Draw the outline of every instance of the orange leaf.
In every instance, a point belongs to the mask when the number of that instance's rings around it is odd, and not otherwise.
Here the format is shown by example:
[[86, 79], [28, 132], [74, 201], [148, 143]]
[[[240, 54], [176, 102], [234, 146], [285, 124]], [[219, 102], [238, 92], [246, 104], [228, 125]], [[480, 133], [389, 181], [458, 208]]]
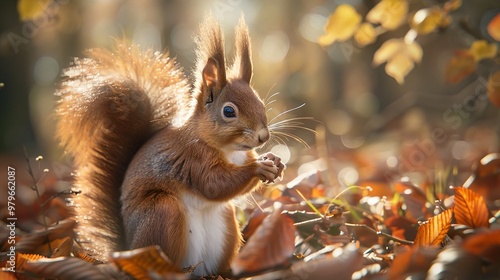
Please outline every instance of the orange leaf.
[[495, 73], [491, 74], [488, 80], [487, 87], [488, 96], [492, 104], [496, 105], [495, 106], [500, 108], [500, 71], [496, 71]]
[[500, 263], [500, 231], [498, 228], [497, 230], [478, 233], [466, 239], [463, 245], [466, 251], [473, 254], [492, 262]]
[[242, 231], [242, 235], [244, 240], [247, 241], [253, 234], [262, 223], [265, 218], [271, 213], [267, 212], [264, 212], [258, 208], [253, 211], [253, 212], [246, 224], [243, 228]]
[[456, 187], [458, 188], [454, 188], [455, 194], [455, 203], [454, 212], [455, 218], [459, 224], [463, 224], [469, 226], [473, 228], [484, 227], [489, 227], [489, 213], [486, 205], [483, 198], [479, 195], [473, 191], [469, 189], [461, 187]]
[[488, 34], [494, 39], [497, 41], [500, 41], [500, 13], [499, 13], [488, 23], [487, 28]]
[[57, 258], [44, 258], [34, 261], [27, 262], [25, 265], [26, 270], [42, 278], [59, 279], [73, 279], [77, 280], [90, 279], [94, 279], [98, 280], [103, 279], [110, 279], [115, 278], [116, 275], [107, 275], [99, 270], [98, 266], [96, 266], [77, 258], [63, 257]]
[[456, 50], [453, 57], [450, 60], [448, 64], [445, 72], [445, 76], [446, 82], [454, 84], [459, 82], [471, 74], [476, 70], [477, 64], [474, 55], [467, 50]]
[[294, 249], [295, 231], [295, 227], [291, 218], [275, 210], [270, 216], [268, 216], [258, 228], [241, 251], [231, 263], [231, 268], [234, 276], [248, 275], [253, 274], [283, 265], [289, 265], [289, 260], [293, 253]]
[[405, 217], [397, 216], [393, 216], [388, 218], [384, 221], [385, 225], [390, 228], [393, 236], [401, 239], [408, 240], [414, 240], [416, 236], [417, 226], [415, 222]]
[[159, 246], [151, 246], [127, 251], [118, 252], [114, 252], [111, 257], [114, 263], [123, 270], [137, 279], [150, 279], [149, 275], [153, 272], [159, 275], [163, 275], [171, 277], [175, 275], [182, 278], [182, 271], [170, 261], [160, 248]]
[[438, 245], [444, 240], [451, 225], [452, 215], [452, 211], [453, 210], [449, 209], [431, 218], [426, 222], [420, 225], [418, 229], [414, 244], [419, 246], [423, 246]]
[[397, 279], [405, 279], [413, 273], [417, 273], [423, 271], [427, 271], [431, 266], [434, 259], [436, 258], [440, 251], [440, 249], [433, 247], [426, 247], [414, 246], [402, 254], [397, 256], [392, 264], [388, 274], [388, 280]]
[[485, 156], [476, 163], [475, 171], [474, 172], [463, 185], [463, 186], [472, 190], [482, 196], [487, 204], [494, 204], [494, 201], [500, 199], [500, 153], [492, 153]]

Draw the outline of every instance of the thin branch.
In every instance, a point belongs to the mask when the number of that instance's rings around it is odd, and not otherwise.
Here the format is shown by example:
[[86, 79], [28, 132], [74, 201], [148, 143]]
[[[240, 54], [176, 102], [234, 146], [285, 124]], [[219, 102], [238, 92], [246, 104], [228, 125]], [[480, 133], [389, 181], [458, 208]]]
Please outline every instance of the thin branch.
[[400, 243], [403, 244], [409, 245], [413, 245], [415, 243], [412, 241], [404, 240], [382, 232], [383, 231], [377, 231], [374, 229], [370, 227], [365, 224], [358, 224], [346, 223], [344, 224], [348, 227], [363, 227], [369, 230], [378, 235]]

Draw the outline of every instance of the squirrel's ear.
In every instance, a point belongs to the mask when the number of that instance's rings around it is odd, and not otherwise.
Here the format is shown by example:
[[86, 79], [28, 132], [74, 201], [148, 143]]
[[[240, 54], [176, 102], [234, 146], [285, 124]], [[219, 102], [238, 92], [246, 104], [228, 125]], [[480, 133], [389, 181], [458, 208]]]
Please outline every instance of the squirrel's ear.
[[214, 58], [209, 58], [202, 72], [203, 87], [207, 90], [203, 91], [206, 92], [205, 100], [205, 104], [210, 103], [214, 101], [214, 91], [217, 95], [226, 84], [225, 68]]
[[239, 78], [248, 83], [250, 83], [252, 76], [251, 48], [250, 44], [250, 40], [248, 28], [244, 20], [243, 15], [241, 15], [240, 19], [235, 31], [236, 45], [236, 54], [234, 62], [232, 66], [231, 70], [233, 77]]
[[218, 62], [213, 58], [209, 58], [204, 68], [202, 73], [203, 77], [203, 83], [205, 87], [211, 88], [222, 89], [224, 85], [225, 81], [225, 78], [220, 68], [221, 68]]

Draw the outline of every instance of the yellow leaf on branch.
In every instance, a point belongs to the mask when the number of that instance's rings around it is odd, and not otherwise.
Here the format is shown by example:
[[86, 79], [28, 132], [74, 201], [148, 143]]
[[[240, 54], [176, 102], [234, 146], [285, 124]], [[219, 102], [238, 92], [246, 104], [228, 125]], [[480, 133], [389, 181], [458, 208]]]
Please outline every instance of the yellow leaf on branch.
[[435, 6], [430, 8], [421, 9], [414, 14], [410, 21], [410, 26], [414, 29], [420, 34], [422, 35], [430, 33], [434, 31], [439, 27], [445, 25], [447, 22], [447, 15], [439, 6]]
[[390, 30], [396, 29], [398, 27], [403, 24], [407, 17], [408, 11], [408, 0], [383, 0], [374, 7], [369, 11], [366, 17], [367, 20], [372, 23], [376, 23], [382, 25], [385, 29]]
[[35, 20], [37, 17], [41, 16], [47, 7], [52, 1], [50, 0], [19, 0], [18, 2], [17, 9], [20, 16], [20, 19], [23, 21]]
[[373, 26], [369, 23], [364, 22], [366, 23], [361, 24], [360, 26], [354, 35], [354, 38], [359, 45], [361, 46], [365, 46], [373, 43], [376, 39], [377, 35], [375, 30]]
[[322, 35], [318, 40], [318, 43], [323, 46], [326, 46], [332, 44], [336, 41], [343, 41], [347, 40], [352, 37], [354, 33], [358, 28], [361, 21], [361, 15], [356, 11], [354, 7], [346, 4], [342, 4], [337, 7], [332, 13], [329, 17], [328, 21], [325, 27], [326, 34]]
[[490, 44], [485, 40], [478, 40], [474, 42], [473, 42], [469, 50], [474, 57], [475, 61], [478, 61], [489, 58], [492, 58], [496, 56], [498, 52], [498, 46], [494, 43]]
[[375, 52], [373, 62], [375, 66], [377, 66], [385, 62], [387, 62], [385, 69], [386, 73], [393, 78], [400, 84], [404, 83], [404, 79], [409, 72], [413, 69], [415, 63], [420, 63], [423, 55], [423, 51], [419, 44], [415, 42], [407, 43], [402, 39], [389, 39]]

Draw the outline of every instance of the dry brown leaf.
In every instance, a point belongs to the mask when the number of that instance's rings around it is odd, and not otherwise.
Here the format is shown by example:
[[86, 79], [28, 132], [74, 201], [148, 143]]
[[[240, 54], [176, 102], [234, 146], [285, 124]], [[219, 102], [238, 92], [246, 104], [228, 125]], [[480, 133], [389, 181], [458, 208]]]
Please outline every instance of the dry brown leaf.
[[470, 48], [470, 53], [473, 55], [476, 62], [484, 59], [493, 58], [497, 55], [498, 51], [498, 47], [497, 44], [493, 43], [489, 43], [485, 40], [478, 40], [473, 42]]
[[112, 277], [101, 272], [98, 267], [91, 264], [80, 259], [71, 257], [61, 257], [57, 258], [42, 258], [38, 260], [29, 262], [25, 264], [26, 270], [40, 277], [46, 277], [52, 279], [73, 280], [96, 279], [94, 280], [109, 279]]
[[418, 43], [414, 41], [410, 43], [406, 43], [403, 39], [389, 39], [374, 53], [373, 64], [377, 66], [385, 62], [387, 62], [385, 69], [386, 73], [393, 78], [400, 84], [404, 83], [404, 79], [409, 72], [413, 69], [415, 63], [419, 63], [421, 61], [423, 53], [422, 49]]
[[392, 236], [405, 240], [413, 241], [415, 239], [417, 231], [417, 225], [414, 221], [402, 216], [393, 216], [388, 218], [384, 220], [385, 225], [391, 230]]
[[475, 234], [467, 238], [463, 244], [465, 250], [488, 261], [496, 263], [500, 263], [500, 229], [495, 230], [490, 230], [483, 232]]
[[374, 7], [368, 12], [366, 18], [369, 22], [378, 24], [382, 25], [386, 29], [391, 30], [395, 29], [405, 22], [408, 11], [408, 0], [382, 0]]
[[187, 278], [187, 275], [182, 273], [182, 270], [173, 264], [170, 260], [163, 252], [159, 246], [150, 246], [142, 248], [126, 251], [112, 253], [111, 259], [118, 267], [132, 276], [137, 279], [150, 279], [149, 274], [152, 271], [160, 275], [178, 276], [182, 278], [183, 274]]
[[438, 245], [444, 240], [451, 225], [452, 217], [453, 210], [449, 209], [431, 218], [426, 222], [421, 224], [418, 229], [416, 237], [413, 243], [417, 246], [429, 246]]
[[435, 6], [430, 8], [425, 8], [417, 11], [413, 16], [410, 21], [410, 26], [414, 29], [420, 34], [422, 35], [430, 33], [434, 31], [439, 27], [443, 26], [443, 22], [446, 18], [446, 13], [439, 6]]
[[436, 258], [440, 251], [440, 249], [435, 247], [430, 247], [413, 246], [411, 249], [402, 254], [397, 256], [391, 266], [388, 273], [388, 279], [391, 280], [403, 279], [407, 279], [411, 276], [418, 273], [425, 272], [429, 269], [432, 264], [433, 260]]
[[398, 181], [394, 183], [395, 191], [400, 194], [403, 198], [407, 208], [407, 214], [411, 218], [417, 220], [425, 216], [426, 212], [426, 208], [427, 198], [425, 194], [421, 189], [414, 185], [410, 182], [404, 181]]
[[352, 274], [362, 267], [364, 258], [358, 251], [355, 244], [351, 243], [341, 248], [336, 249], [334, 252], [335, 257], [331, 257], [305, 262], [304, 261], [295, 263], [289, 272], [283, 275], [281, 279], [321, 280], [342, 279], [352, 279]]
[[249, 241], [248, 240], [262, 223], [265, 218], [271, 213], [267, 212], [264, 212], [258, 208], [253, 211], [253, 212], [249, 219], [245, 225], [242, 230], [242, 236], [245, 241]]
[[16, 280], [19, 278], [17, 278], [15, 273], [11, 272], [5, 271], [0, 270], [0, 279], [5, 280]]
[[16, 244], [16, 251], [22, 253], [38, 253], [46, 255], [51, 255], [46, 245], [48, 241], [53, 242], [51, 241], [63, 238], [68, 238], [72, 239], [73, 233], [73, 229], [77, 223], [71, 219], [67, 219], [62, 221], [61, 221], [47, 229], [37, 230], [22, 236]]
[[473, 54], [468, 50], [456, 50], [453, 56], [448, 63], [445, 73], [445, 78], [446, 82], [451, 83], [458, 83], [471, 74], [476, 70], [477, 64]]
[[475, 168], [474, 172], [468, 179], [463, 186], [469, 188], [475, 192], [482, 196], [488, 205], [495, 206], [495, 202], [493, 201], [500, 199], [500, 154], [496, 153], [492, 153], [485, 156], [477, 162]]
[[486, 205], [483, 198], [479, 195], [473, 191], [469, 189], [461, 187], [454, 188], [455, 194], [454, 205], [454, 215], [457, 223], [466, 225], [472, 228], [489, 227], [489, 213]]
[[487, 84], [487, 89], [488, 95], [490, 102], [496, 106], [496, 107], [500, 108], [500, 71], [495, 71], [497, 72], [492, 73], [489, 78]]
[[352, 37], [354, 33], [357, 29], [361, 21], [361, 15], [356, 11], [354, 7], [346, 4], [341, 4], [335, 9], [329, 17], [328, 21], [325, 27], [326, 34], [322, 35], [318, 40], [318, 43], [323, 46], [330, 45], [337, 41], [343, 41], [347, 40]]
[[26, 270], [26, 266], [25, 266], [29, 261], [33, 261], [38, 260], [43, 258], [47, 258], [45, 256], [37, 254], [29, 254], [17, 253], [16, 256], [16, 270], [22, 271]]
[[440, 252], [430, 268], [427, 272], [425, 279], [428, 280], [451, 279], [496, 279], [487, 277], [483, 273], [483, 269], [480, 258], [468, 253], [462, 248], [456, 244], [452, 244], [446, 247]]
[[231, 267], [233, 275], [237, 277], [243, 275], [249, 275], [274, 268], [280, 266], [287, 266], [294, 251], [295, 227], [291, 218], [281, 213], [281, 211], [275, 210], [272, 214], [265, 219], [240, 252], [232, 262]]

